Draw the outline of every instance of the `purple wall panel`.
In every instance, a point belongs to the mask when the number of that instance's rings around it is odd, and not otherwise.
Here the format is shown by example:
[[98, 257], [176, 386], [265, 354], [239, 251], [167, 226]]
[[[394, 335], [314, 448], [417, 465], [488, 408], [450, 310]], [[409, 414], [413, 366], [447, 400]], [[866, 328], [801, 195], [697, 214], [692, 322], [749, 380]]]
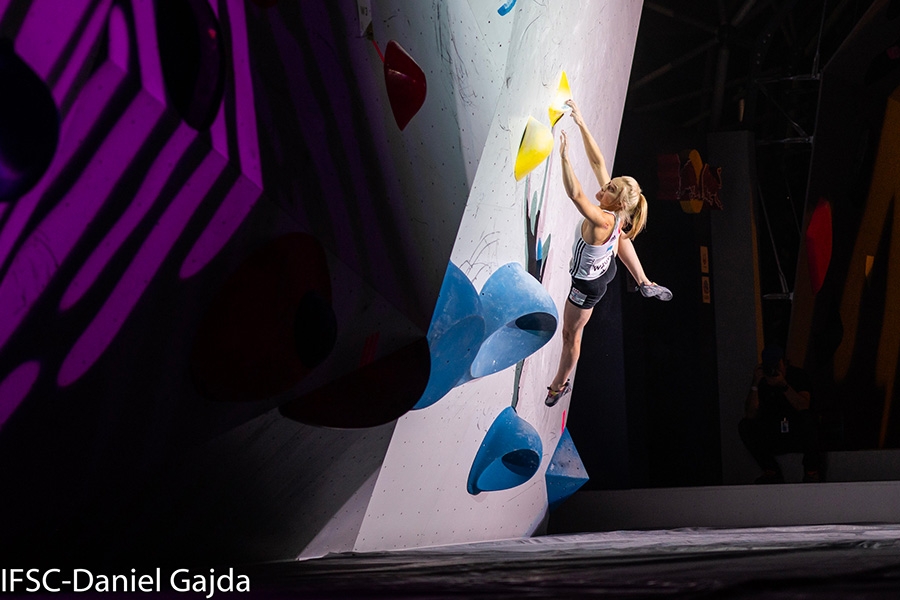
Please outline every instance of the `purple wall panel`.
[[[85, 64], [90, 61], [90, 55], [96, 46], [106, 27], [106, 19], [112, 0], [102, 0], [92, 13], [83, 34], [79, 39], [71, 58], [67, 63], [57, 82], [53, 86], [53, 95], [58, 105], [64, 106], [83, 71]], [[58, 2], [53, 5], [59, 6]]]
[[[315, 397], [319, 389], [345, 390], [358, 380], [364, 340], [377, 339], [367, 360], [394, 359], [430, 319], [429, 297], [399, 240], [410, 239], [396, 180], [386, 174], [385, 141], [373, 138], [367, 119], [382, 90], [356, 80], [363, 65], [353, 64], [344, 46], [357, 42], [354, 3], [309, 2], [264, 10], [240, 0], [218, 0], [210, 6], [219, 23], [227, 67], [223, 98], [210, 128], [199, 132], [179, 120], [166, 88], [153, 0], [22, 0], [13, 7], [23, 18], [12, 43], [24, 61], [36, 70], [54, 99], [61, 115], [59, 145], [47, 171], [29, 192], [0, 205], [0, 468], [7, 493], [0, 514], [0, 537], [26, 561], [28, 547], [42, 548], [37, 557], [92, 557], [122, 549], [129, 556], [168, 556], [177, 541], [181, 555], [200, 560], [253, 560], [295, 557], [348, 497], [379, 468], [392, 424], [378, 429], [378, 434], [312, 428], [283, 417], [275, 409], [285, 398], [265, 398], [245, 404], [214, 403], [202, 395], [190, 373], [190, 353], [200, 323], [225, 282], [259, 248], [284, 234], [309, 233], [325, 245], [335, 287], [338, 336], [331, 363], [311, 372], [303, 389], [289, 390], [289, 398]], [[181, 464], [231, 464], [236, 455], [246, 462], [239, 478]], [[201, 502], [188, 500], [197, 486], [216, 490], [217, 508], [198, 518]], [[360, 399], [355, 391], [350, 403], [364, 401], [376, 424], [384, 421], [378, 394]], [[275, 61], [282, 76], [270, 81], [259, 76], [260, 65]], [[356, 444], [363, 461], [336, 450]], [[314, 351], [300, 330], [298, 353]], [[249, 497], [266, 510], [242, 511]], [[264, 479], [253, 462], [267, 455]], [[423, 382], [407, 388], [410, 406]], [[399, 361], [393, 371], [399, 377], [409, 361]], [[316, 311], [302, 324], [314, 330]], [[427, 353], [416, 352], [413, 362], [427, 361]], [[0, 0], [0, 19], [11, 3]]]
[[242, 173], [252, 182], [262, 189], [263, 184], [258, 145], [258, 136], [254, 102], [249, 43], [247, 34], [243, 0], [227, 0], [232, 50], [232, 64], [235, 94], [235, 128], [237, 139], [238, 153]]
[[0, 268], [5, 263], [14, 245], [22, 234], [28, 222], [44, 195], [75, 154], [82, 146], [105, 110], [110, 110], [110, 102], [115, 92], [124, 79], [123, 73], [112, 65], [103, 65], [93, 77], [79, 100], [63, 121], [61, 129], [60, 142], [55, 156], [44, 176], [33, 189], [17, 201], [9, 218], [0, 232]]
[[110, 61], [124, 71], [128, 70], [131, 53], [131, 47], [128, 21], [120, 6], [115, 6], [110, 10], [107, 54]]
[[16, 51], [42, 79], [47, 80], [66, 46], [76, 33], [80, 23], [89, 13], [91, 0], [72, 0], [62, 3], [52, 0], [36, 0], [31, 5], [17, 37], [15, 45]]
[[109, 231], [81, 268], [67, 289], [60, 304], [60, 309], [65, 310], [75, 304], [97, 279], [100, 274], [113, 258], [122, 245], [135, 230], [157, 200], [165, 183], [170, 180], [174, 169], [196, 137], [196, 132], [183, 122], [161, 151], [148, 172], [138, 192], [122, 216]]
[[99, 313], [76, 343], [63, 363], [59, 373], [58, 381], [61, 386], [70, 385], [89, 369], [106, 349], [134, 308], [170, 251], [181, 235], [188, 221], [223, 171], [227, 163], [218, 153], [210, 153], [175, 198], [144, 243], [123, 276], [101, 308]]
[[13, 260], [0, 286], [0, 312], [8, 316], [0, 322], [0, 346], [5, 344], [50, 281], [107, 199], [111, 191], [162, 114], [162, 107], [147, 96], [138, 96], [118, 124], [106, 139], [91, 164], [67, 196], [67, 201], [58, 205], [27, 239]]
[[40, 372], [40, 364], [36, 361], [31, 361], [23, 364], [12, 371], [0, 384], [0, 428], [16, 409], [20, 403], [29, 393]]
[[161, 102], [165, 102], [165, 92], [159, 54], [157, 49], [155, 16], [153, 8], [153, 0], [133, 0], [132, 5], [135, 22], [142, 26], [136, 27], [136, 44], [140, 70], [142, 88]]
[[235, 183], [211, 219], [207, 227], [203, 231], [183, 263], [179, 273], [182, 278], [186, 278], [194, 276], [218, 254], [244, 221], [260, 197], [261, 192], [254, 182], [242, 176]]

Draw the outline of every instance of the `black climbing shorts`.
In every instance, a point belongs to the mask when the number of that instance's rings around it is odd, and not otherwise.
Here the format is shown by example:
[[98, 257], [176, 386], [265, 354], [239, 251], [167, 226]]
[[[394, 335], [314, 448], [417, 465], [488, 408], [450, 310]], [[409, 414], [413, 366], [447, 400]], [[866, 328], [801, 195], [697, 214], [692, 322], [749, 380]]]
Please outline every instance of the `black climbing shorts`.
[[572, 285], [568, 297], [568, 301], [578, 308], [587, 309], [593, 308], [602, 298], [605, 294], [609, 283], [615, 277], [616, 271], [616, 261], [614, 256], [607, 269], [600, 277], [591, 280], [587, 280], [572, 278]]

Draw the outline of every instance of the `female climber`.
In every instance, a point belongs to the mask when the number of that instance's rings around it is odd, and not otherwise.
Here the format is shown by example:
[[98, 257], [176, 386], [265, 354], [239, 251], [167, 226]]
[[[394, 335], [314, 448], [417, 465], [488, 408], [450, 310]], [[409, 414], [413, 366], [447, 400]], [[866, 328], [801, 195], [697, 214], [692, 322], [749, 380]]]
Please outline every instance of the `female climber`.
[[668, 301], [673, 297], [669, 289], [651, 282], [645, 274], [634, 248], [632, 241], [645, 226], [647, 217], [647, 203], [637, 182], [633, 178], [625, 176], [611, 178], [601, 151], [587, 127], [577, 106], [572, 99], [565, 103], [571, 107], [571, 115], [581, 132], [584, 147], [592, 169], [601, 188], [595, 196], [600, 205], [593, 203], [584, 192], [568, 158], [568, 142], [565, 130], [561, 132], [560, 147], [563, 181], [566, 192], [582, 216], [575, 239], [570, 267], [572, 283], [563, 314], [563, 346], [556, 375], [548, 388], [545, 404], [552, 407], [571, 390], [570, 375], [578, 361], [583, 330], [591, 316], [594, 307], [604, 295], [610, 282], [616, 274], [616, 255], [622, 261], [637, 283], [643, 296]]

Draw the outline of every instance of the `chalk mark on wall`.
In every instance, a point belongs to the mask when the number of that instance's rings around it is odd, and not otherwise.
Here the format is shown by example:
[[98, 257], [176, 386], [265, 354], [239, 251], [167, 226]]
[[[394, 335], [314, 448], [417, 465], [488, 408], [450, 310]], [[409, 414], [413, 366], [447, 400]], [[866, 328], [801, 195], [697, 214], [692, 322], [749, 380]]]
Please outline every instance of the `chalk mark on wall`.
[[471, 281], [475, 282], [482, 272], [486, 269], [490, 269], [492, 264], [496, 264], [496, 252], [501, 235], [500, 231], [496, 230], [488, 233], [483, 233], [479, 242], [475, 249], [468, 259], [464, 260], [459, 266], [462, 271], [468, 276]]

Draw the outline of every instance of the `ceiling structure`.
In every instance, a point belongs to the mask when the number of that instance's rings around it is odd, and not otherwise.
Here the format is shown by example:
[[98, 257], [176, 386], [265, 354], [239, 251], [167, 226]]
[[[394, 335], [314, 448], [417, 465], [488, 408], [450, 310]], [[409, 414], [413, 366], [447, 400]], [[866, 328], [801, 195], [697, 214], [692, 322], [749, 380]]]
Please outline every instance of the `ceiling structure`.
[[759, 139], [769, 141], [789, 140], [797, 143], [806, 137], [800, 131], [812, 133], [818, 74], [872, 3], [868, 0], [724, 0], [685, 3], [674, 0], [650, 0], [645, 3], [630, 85], [628, 111], [652, 114], [678, 126], [701, 131], [752, 127]]

